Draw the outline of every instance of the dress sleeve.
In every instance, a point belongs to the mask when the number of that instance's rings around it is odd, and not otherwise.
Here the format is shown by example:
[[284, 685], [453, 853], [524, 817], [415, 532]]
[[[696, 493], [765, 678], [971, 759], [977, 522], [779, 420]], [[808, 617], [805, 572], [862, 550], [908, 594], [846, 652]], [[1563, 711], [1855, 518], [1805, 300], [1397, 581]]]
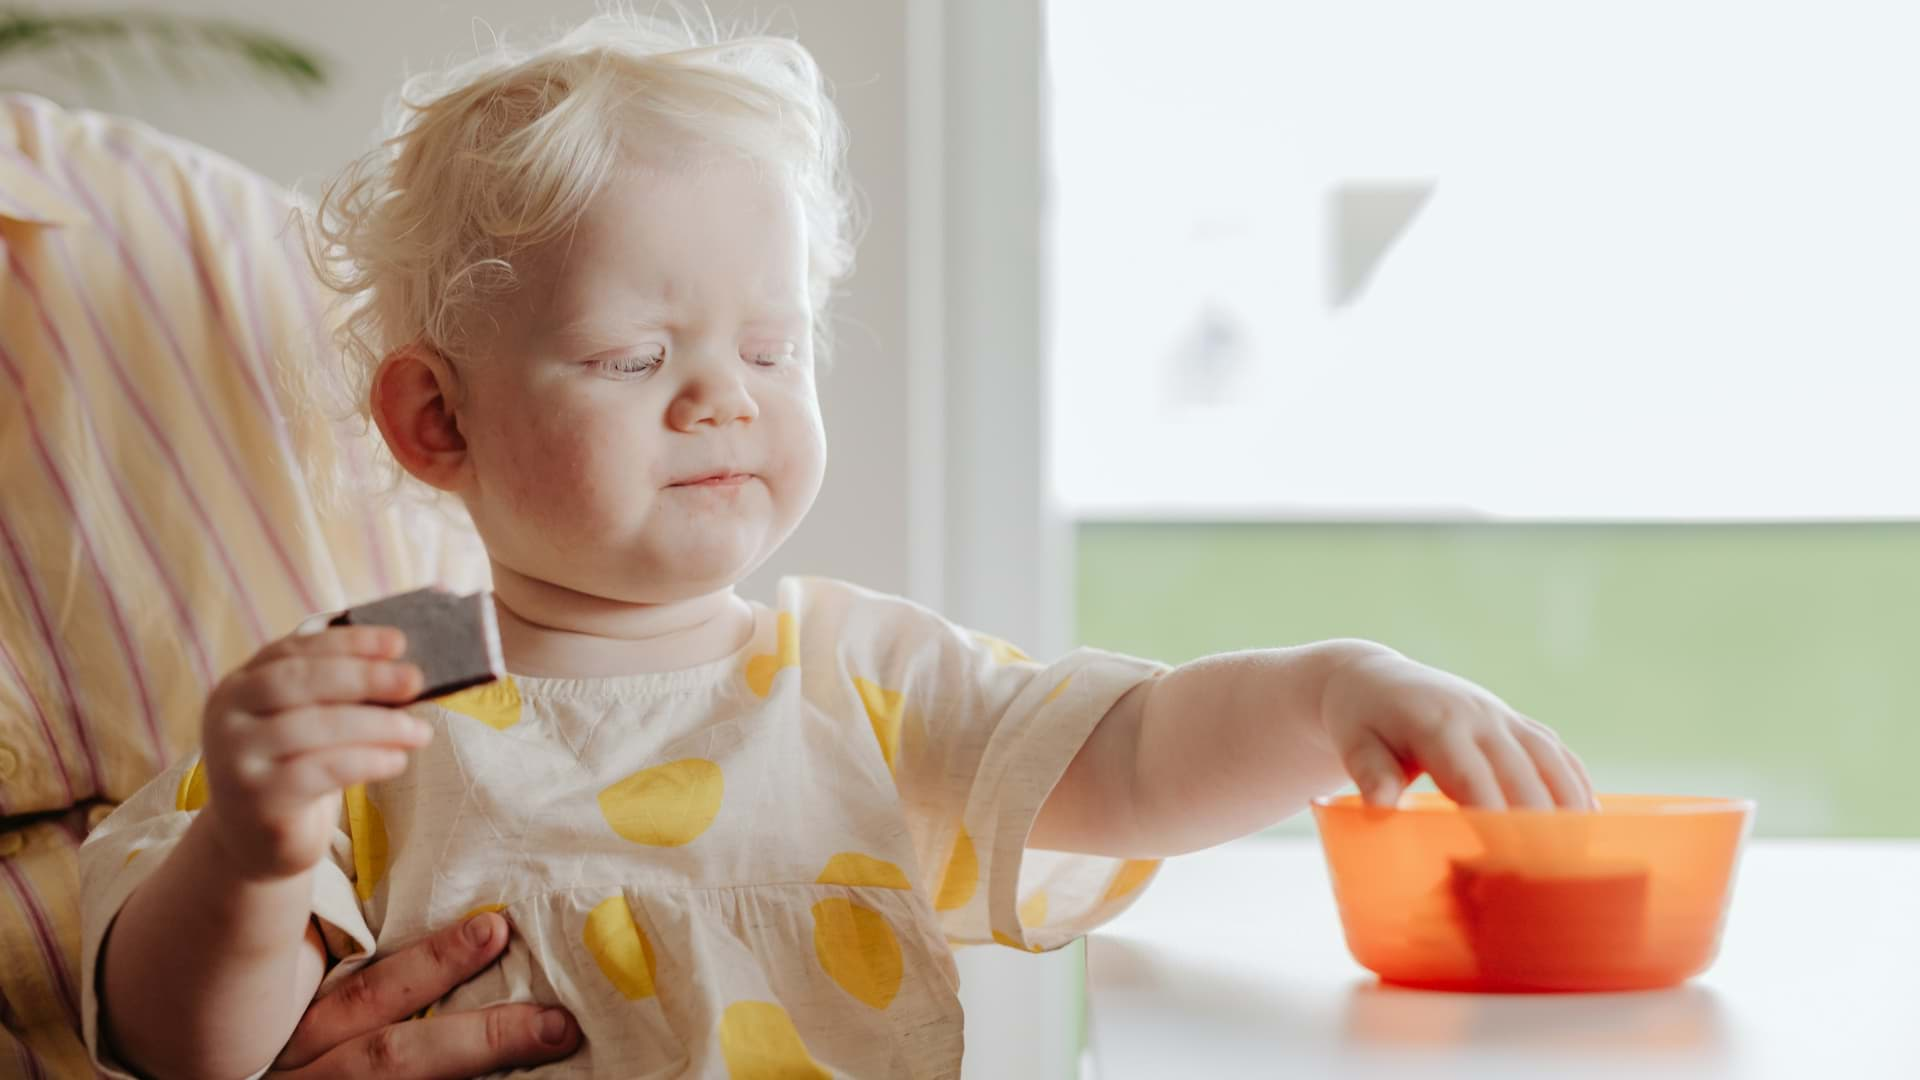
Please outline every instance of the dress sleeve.
[[[84, 1043], [95, 1064], [109, 1077], [132, 1079], [134, 1075], [105, 1051], [100, 1042], [97, 970], [101, 947], [111, 923], [128, 898], [170, 854], [207, 800], [207, 784], [198, 753], [187, 755], [145, 785], [92, 830], [80, 849], [82, 1018]], [[351, 814], [344, 811], [330, 854], [316, 865], [313, 877], [312, 913], [318, 918], [331, 957], [359, 961], [373, 952], [374, 939], [355, 891], [353, 849], [346, 827]]]
[[797, 636], [813, 670], [836, 664], [853, 708], [863, 712], [893, 779], [916, 851], [919, 876], [951, 944], [999, 944], [1035, 952], [1062, 947], [1125, 909], [1154, 874], [1159, 862], [1026, 849], [1027, 837], [1044, 802], [1098, 723], [1127, 691], [1165, 671], [1165, 665], [1090, 648], [1077, 649], [1050, 663], [1037, 662], [1009, 643], [966, 629], [904, 599], [822, 579], [790, 579], [781, 586], [781, 611], [797, 621]]

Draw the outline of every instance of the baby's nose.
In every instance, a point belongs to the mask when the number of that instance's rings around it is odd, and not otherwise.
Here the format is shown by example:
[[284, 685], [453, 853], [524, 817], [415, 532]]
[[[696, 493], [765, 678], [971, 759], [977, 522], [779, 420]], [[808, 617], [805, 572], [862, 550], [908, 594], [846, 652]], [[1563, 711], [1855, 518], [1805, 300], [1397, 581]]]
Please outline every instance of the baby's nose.
[[669, 419], [673, 427], [679, 430], [691, 430], [703, 425], [719, 427], [736, 422], [750, 422], [758, 418], [759, 410], [756, 402], [739, 377], [713, 374], [691, 376], [681, 388], [670, 408]]

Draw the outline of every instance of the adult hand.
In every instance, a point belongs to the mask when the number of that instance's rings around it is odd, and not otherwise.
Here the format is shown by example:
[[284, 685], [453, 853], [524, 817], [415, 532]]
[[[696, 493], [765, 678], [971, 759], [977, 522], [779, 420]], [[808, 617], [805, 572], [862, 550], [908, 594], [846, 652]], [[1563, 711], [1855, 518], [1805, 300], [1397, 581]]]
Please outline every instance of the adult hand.
[[564, 1010], [527, 1003], [507, 1003], [471, 1012], [440, 1014], [418, 1021], [409, 1018], [496, 960], [508, 942], [511, 928], [500, 914], [478, 914], [357, 971], [311, 1004], [268, 1075], [296, 1080], [339, 1080], [374, 1076], [387, 1080], [454, 1080], [557, 1060], [573, 1054], [580, 1042], [580, 1028]]

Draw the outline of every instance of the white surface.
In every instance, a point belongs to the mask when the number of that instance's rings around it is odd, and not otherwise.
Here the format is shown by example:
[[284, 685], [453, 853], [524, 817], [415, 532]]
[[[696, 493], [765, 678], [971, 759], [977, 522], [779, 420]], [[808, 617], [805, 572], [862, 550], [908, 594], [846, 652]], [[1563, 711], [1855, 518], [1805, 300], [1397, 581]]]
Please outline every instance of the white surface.
[[1750, 845], [1741, 863], [1720, 958], [1705, 974], [1674, 990], [1610, 995], [1469, 995], [1412, 991], [1383, 986], [1347, 954], [1318, 841], [1253, 841], [1172, 861], [1135, 907], [1090, 941], [1088, 952], [1092, 1051], [1099, 1080], [1266, 1077], [1415, 1078], [1716, 1078], [1920, 1078], [1920, 843], [1877, 841], [1761, 841]]

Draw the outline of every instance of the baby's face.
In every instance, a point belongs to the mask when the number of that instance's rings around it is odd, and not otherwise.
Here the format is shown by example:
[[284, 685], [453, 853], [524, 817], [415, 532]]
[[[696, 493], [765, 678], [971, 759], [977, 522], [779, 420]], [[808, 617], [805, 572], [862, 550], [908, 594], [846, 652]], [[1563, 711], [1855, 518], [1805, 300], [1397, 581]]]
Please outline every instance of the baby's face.
[[500, 317], [499, 332], [464, 369], [460, 424], [471, 456], [463, 497], [494, 562], [528, 578], [627, 603], [669, 603], [731, 586], [766, 558], [795, 528], [819, 492], [826, 446], [815, 389], [805, 219], [790, 186], [772, 171], [731, 162], [625, 172], [591, 206], [575, 231], [516, 266], [522, 284]]

